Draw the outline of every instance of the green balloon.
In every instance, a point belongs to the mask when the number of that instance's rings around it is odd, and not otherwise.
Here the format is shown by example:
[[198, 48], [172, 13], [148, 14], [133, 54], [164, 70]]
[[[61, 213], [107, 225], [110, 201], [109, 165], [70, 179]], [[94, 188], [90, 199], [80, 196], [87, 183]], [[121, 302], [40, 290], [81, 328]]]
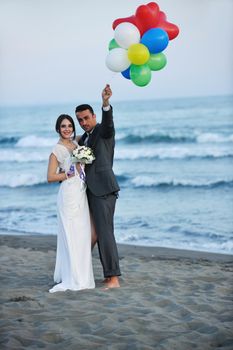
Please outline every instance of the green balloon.
[[156, 71], [161, 69], [164, 68], [167, 62], [167, 60], [165, 54], [161, 52], [162, 53], [154, 54], [150, 54], [150, 57], [148, 62], [147, 63], [151, 70]]
[[108, 49], [111, 50], [115, 48], [119, 48], [120, 47], [117, 43], [114, 38], [109, 42], [109, 44]]
[[148, 65], [149, 64], [146, 64], [142, 65], [131, 65], [130, 68], [130, 77], [134, 84], [141, 87], [145, 86], [150, 83], [151, 77], [151, 70]]

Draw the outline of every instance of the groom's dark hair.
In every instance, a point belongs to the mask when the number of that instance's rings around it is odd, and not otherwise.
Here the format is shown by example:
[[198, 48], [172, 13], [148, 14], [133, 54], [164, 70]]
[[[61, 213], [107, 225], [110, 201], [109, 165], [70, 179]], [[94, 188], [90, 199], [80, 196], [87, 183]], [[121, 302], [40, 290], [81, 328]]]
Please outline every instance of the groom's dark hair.
[[72, 117], [66, 114], [61, 114], [57, 119], [55, 127], [56, 132], [60, 134], [60, 130], [61, 124], [64, 119], [68, 119], [72, 125], [73, 129], [73, 141], [76, 137], [76, 133], [74, 121]]
[[85, 111], [83, 110], [88, 110], [92, 113], [90, 114], [94, 114], [94, 110], [93, 109], [89, 104], [82, 104], [78, 106], [77, 106], [75, 110], [75, 113]]

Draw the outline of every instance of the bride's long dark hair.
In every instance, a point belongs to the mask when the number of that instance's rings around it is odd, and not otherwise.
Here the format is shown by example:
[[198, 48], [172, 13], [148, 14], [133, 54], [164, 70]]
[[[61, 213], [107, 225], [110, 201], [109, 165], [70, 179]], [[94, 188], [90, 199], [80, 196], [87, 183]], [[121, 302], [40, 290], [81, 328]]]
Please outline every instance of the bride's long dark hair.
[[72, 125], [73, 129], [73, 135], [72, 139], [74, 140], [76, 137], [76, 133], [74, 121], [72, 117], [66, 114], [61, 114], [57, 119], [55, 127], [56, 132], [60, 134], [61, 137], [61, 135], [60, 128], [61, 124], [64, 119], [68, 119]]

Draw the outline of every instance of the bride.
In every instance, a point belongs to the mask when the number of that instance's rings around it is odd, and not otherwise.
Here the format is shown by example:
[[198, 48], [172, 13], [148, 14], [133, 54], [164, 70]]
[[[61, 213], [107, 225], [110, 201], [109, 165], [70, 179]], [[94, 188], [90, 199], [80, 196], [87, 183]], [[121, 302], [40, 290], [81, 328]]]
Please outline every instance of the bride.
[[[91, 223], [86, 191], [86, 187], [80, 175], [82, 170], [79, 163], [70, 168], [70, 157], [74, 149], [78, 147], [75, 137], [75, 127], [73, 119], [69, 115], [63, 114], [58, 117], [56, 124], [56, 130], [60, 137], [58, 142], [53, 149], [49, 158], [47, 179], [49, 183], [54, 182], [61, 182], [58, 194], [57, 201], [58, 228], [56, 261], [54, 275], [54, 280], [57, 284], [48, 291], [51, 293], [68, 290], [78, 290], [95, 288], [92, 263], [91, 248]], [[58, 167], [63, 171], [58, 173]]]

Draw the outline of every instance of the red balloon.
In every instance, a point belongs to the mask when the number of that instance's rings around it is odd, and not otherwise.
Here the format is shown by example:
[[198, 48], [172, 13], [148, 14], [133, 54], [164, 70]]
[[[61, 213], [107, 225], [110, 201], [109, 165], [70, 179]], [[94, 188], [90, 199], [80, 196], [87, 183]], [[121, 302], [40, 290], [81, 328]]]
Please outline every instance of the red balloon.
[[135, 25], [136, 25], [135, 21], [135, 17], [134, 15], [129, 17], [123, 18], [119, 18], [115, 20], [114, 21], [112, 25], [113, 30], [115, 30], [115, 29], [120, 23], [127, 22], [131, 23]]
[[179, 28], [174, 24], [166, 21], [166, 16], [164, 12], [160, 11], [158, 4], [154, 2], [151, 2], [146, 5], [140, 5], [137, 9], [135, 14], [129, 17], [116, 19], [113, 23], [112, 26], [114, 30], [118, 24], [125, 22], [129, 22], [135, 25], [139, 29], [141, 36], [148, 30], [152, 28], [160, 28], [166, 31], [170, 40], [174, 39], [179, 33]]
[[166, 31], [168, 35], [170, 41], [171, 40], [172, 40], [178, 36], [179, 32], [179, 27], [174, 24], [166, 21], [166, 14], [161, 11], [160, 10], [159, 20], [157, 24], [157, 28], [158, 27]]
[[162, 11], [160, 11], [159, 16], [159, 22], [163, 22], [166, 21], [167, 18], [165, 13]]
[[124, 18], [120, 18], [115, 20], [112, 25], [113, 29], [115, 30], [116, 27], [121, 23], [128, 22], [133, 24], [137, 27], [141, 34], [143, 31], [143, 26], [135, 15], [132, 15], [132, 16]]
[[150, 3], [146, 5], [142, 5], [137, 8], [135, 16], [140, 22], [143, 28], [143, 32], [140, 31], [142, 36], [147, 30], [148, 30], [157, 26], [157, 23], [159, 19], [159, 11], [160, 13], [159, 6], [155, 3]]

